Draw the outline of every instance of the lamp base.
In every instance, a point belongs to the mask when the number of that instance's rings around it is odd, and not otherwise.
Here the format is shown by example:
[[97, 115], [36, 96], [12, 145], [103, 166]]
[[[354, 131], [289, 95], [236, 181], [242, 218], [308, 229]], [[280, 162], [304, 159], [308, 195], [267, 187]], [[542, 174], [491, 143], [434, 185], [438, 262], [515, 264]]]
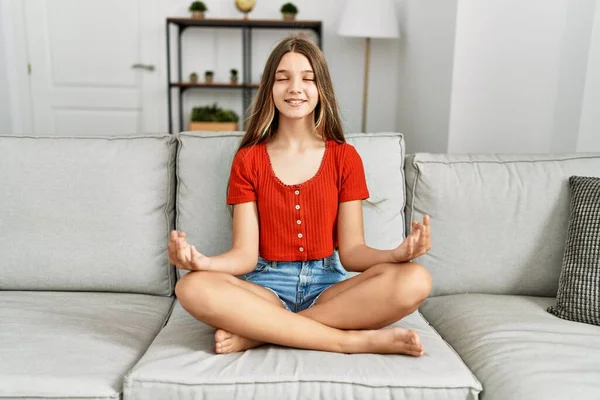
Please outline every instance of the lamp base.
[[366, 133], [367, 106], [368, 92], [369, 67], [370, 49], [370, 42], [371, 40], [368, 36], [365, 40], [365, 63], [364, 67], [363, 90], [362, 118], [362, 125], [361, 127], [362, 133]]

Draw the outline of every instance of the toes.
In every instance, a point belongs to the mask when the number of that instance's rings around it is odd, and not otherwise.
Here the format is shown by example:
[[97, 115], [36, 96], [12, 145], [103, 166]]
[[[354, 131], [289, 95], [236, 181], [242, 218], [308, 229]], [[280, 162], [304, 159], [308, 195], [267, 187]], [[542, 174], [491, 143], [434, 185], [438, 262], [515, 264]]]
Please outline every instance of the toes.
[[415, 331], [411, 330], [407, 330], [405, 333], [406, 342], [410, 344], [416, 345], [420, 345], [420, 339], [419, 334]]
[[217, 342], [221, 342], [226, 339], [231, 337], [231, 333], [221, 329], [218, 329], [215, 333], [215, 341]]
[[417, 332], [413, 331], [410, 331], [411, 335], [410, 336], [410, 343], [417, 345], [420, 345], [420, 338]]
[[411, 355], [416, 356], [418, 357], [423, 355], [424, 353], [424, 349], [422, 345], [416, 345], [418, 346], [413, 346], [409, 351]]
[[234, 352], [234, 348], [233, 343], [234, 342], [230, 341], [225, 343], [220, 343], [217, 345], [216, 352], [219, 354], [226, 354]]
[[420, 338], [417, 332], [415, 331], [399, 327], [395, 327], [393, 331], [394, 336], [396, 340], [400, 340], [408, 344], [420, 345]]
[[233, 339], [229, 337], [221, 341], [216, 342], [215, 345], [215, 349], [216, 353], [222, 354], [231, 352], [233, 348]]

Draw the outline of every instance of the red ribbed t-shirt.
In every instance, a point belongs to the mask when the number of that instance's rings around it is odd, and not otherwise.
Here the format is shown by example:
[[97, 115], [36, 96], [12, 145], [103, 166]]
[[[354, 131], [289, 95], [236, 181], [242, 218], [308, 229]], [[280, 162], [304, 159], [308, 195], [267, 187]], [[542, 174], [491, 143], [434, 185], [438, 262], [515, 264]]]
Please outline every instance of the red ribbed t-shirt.
[[298, 185], [286, 185], [277, 178], [271, 164], [265, 143], [241, 149], [236, 154], [232, 163], [227, 203], [234, 204], [256, 201], [259, 215], [259, 253], [261, 257], [273, 261], [304, 261], [329, 257], [338, 246], [337, 233], [337, 218], [339, 202], [368, 199], [369, 195], [361, 157], [352, 145], [328, 140], [318, 173], [310, 179]]

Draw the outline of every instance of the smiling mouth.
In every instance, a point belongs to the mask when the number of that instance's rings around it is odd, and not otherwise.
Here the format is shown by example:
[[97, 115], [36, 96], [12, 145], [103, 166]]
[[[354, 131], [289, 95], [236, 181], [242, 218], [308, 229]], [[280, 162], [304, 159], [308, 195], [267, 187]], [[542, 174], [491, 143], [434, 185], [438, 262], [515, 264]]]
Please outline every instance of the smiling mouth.
[[285, 102], [291, 105], [295, 106], [300, 105], [306, 102], [306, 100], [285, 100]]

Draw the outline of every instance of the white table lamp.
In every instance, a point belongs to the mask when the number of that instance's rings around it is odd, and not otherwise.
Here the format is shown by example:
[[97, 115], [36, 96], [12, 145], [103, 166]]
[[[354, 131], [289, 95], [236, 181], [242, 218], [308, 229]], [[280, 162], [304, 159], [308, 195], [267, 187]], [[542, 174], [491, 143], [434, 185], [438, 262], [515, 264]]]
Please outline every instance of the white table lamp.
[[371, 0], [367, 2], [363, 0], [346, 0], [341, 16], [338, 34], [342, 36], [359, 37], [365, 38], [365, 60], [363, 88], [362, 123], [362, 132], [366, 133], [366, 119], [367, 103], [369, 68], [370, 44], [370, 38], [399, 38], [399, 29], [395, 6], [393, 0]]

